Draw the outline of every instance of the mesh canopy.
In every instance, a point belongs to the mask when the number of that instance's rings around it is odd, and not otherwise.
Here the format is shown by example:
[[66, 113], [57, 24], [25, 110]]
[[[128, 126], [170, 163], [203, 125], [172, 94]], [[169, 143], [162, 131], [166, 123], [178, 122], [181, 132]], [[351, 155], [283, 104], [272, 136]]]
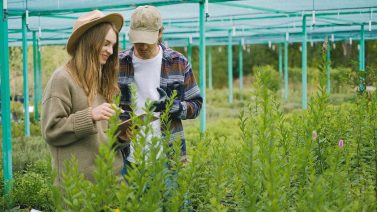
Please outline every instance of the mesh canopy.
[[[335, 41], [339, 40], [360, 39], [361, 24], [365, 28], [365, 39], [375, 39], [377, 35], [377, 2], [373, 0], [334, 0], [330, 1], [322, 0], [305, 1], [299, 0], [282, 1], [278, 0], [249, 0], [247, 1], [210, 1], [207, 8], [209, 16], [205, 22], [207, 45], [218, 45], [228, 43], [228, 37], [232, 35], [232, 42], [237, 43], [241, 41], [245, 43], [279, 43], [288, 38], [289, 42], [302, 42], [303, 17], [306, 17], [306, 24], [307, 38], [310, 43], [322, 40], [327, 36]], [[9, 45], [20, 45], [22, 37], [22, 15], [28, 10], [29, 18], [27, 19], [29, 32], [34, 31], [40, 39], [42, 45], [53, 44], [65, 44], [72, 30], [73, 23], [82, 13], [95, 9], [101, 9], [104, 13], [119, 12], [125, 17], [125, 25], [121, 32], [121, 43], [124, 36], [127, 42], [127, 32], [129, 28], [129, 21], [132, 11], [139, 5], [151, 4], [157, 6], [162, 15], [165, 29], [164, 34], [164, 40], [171, 46], [185, 46], [190, 42], [194, 45], [199, 45], [199, 1], [126, 1], [114, 0], [110, 1], [96, 0], [8, 0], [9, 20]], [[32, 33], [27, 33], [28, 41], [32, 41]]]

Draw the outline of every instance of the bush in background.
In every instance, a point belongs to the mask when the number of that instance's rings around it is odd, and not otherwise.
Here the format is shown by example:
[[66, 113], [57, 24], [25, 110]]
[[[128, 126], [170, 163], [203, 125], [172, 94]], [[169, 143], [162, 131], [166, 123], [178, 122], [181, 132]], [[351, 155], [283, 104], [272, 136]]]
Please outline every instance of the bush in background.
[[257, 68], [256, 72], [258, 76], [261, 79], [265, 81], [263, 83], [266, 85], [267, 89], [272, 90], [270, 91], [277, 92], [281, 87], [281, 77], [280, 79], [279, 74], [272, 66], [266, 65], [268, 66], [262, 66]]
[[12, 193], [13, 204], [22, 208], [32, 208], [43, 211], [54, 211], [53, 200], [53, 177], [51, 167], [51, 165], [48, 161], [50, 160], [40, 160], [36, 162], [29, 164], [25, 170], [16, 173], [14, 179]]

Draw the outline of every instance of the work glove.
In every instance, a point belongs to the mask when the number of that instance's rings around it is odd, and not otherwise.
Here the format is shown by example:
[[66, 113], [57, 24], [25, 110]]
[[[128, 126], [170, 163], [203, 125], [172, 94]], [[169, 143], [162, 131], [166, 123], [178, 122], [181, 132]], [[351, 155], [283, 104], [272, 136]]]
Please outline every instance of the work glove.
[[[159, 88], [157, 88], [157, 90], [160, 96], [159, 100], [155, 101], [152, 102], [152, 111], [155, 112], [162, 112], [166, 109], [166, 105], [168, 101], [168, 97], [166, 93], [163, 89]], [[173, 104], [169, 111], [169, 114], [173, 117], [178, 118], [181, 113], [183, 109], [183, 107], [181, 101], [177, 99], [176, 98], [173, 102]]]
[[162, 89], [158, 87], [157, 90], [159, 94], [159, 99], [155, 101], [152, 102], [152, 111], [155, 112], [163, 112], [165, 110], [168, 99], [168, 97], [165, 91]]

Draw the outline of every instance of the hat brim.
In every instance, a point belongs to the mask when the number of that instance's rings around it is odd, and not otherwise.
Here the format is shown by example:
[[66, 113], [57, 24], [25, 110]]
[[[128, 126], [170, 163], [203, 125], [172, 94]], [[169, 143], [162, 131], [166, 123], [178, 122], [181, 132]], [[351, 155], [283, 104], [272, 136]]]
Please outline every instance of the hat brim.
[[72, 33], [68, 40], [67, 45], [67, 51], [71, 56], [73, 53], [74, 48], [73, 47], [78, 39], [89, 29], [94, 26], [98, 24], [108, 22], [114, 24], [114, 25], [118, 32], [121, 30], [124, 22], [123, 16], [120, 14], [116, 13], [113, 13], [106, 15], [101, 18], [96, 19], [81, 26], [74, 31]]
[[159, 32], [160, 31], [146, 31], [134, 30], [130, 29], [129, 32], [129, 38], [132, 44], [133, 43], [141, 43], [152, 44], [156, 44], [158, 40]]

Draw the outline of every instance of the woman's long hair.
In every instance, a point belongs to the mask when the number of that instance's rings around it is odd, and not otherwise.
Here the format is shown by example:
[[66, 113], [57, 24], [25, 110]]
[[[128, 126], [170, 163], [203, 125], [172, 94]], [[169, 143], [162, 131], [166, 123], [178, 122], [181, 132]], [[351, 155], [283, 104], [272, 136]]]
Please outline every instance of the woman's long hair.
[[[118, 52], [118, 32], [114, 26], [110, 23], [102, 23], [93, 27], [83, 34], [76, 43], [73, 54], [67, 65], [69, 72], [74, 79], [84, 90], [88, 98], [88, 104], [91, 106], [97, 94], [102, 94], [107, 102], [112, 102], [112, 97], [119, 91], [117, 77], [119, 69]], [[113, 54], [108, 57], [106, 64], [101, 66], [99, 59], [101, 50], [105, 42], [105, 38], [110, 29], [114, 30], [117, 38], [116, 43], [113, 48]]]

